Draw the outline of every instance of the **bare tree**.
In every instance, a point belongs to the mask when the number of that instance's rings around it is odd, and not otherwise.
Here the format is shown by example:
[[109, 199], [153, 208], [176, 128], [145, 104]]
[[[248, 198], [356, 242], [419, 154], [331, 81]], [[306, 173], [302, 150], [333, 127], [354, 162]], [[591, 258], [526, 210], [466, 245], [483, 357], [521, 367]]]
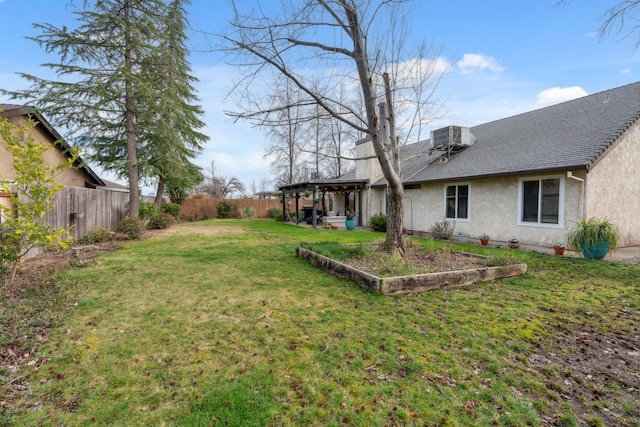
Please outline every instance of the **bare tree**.
[[305, 142], [302, 130], [303, 123], [308, 120], [299, 101], [301, 95], [299, 89], [289, 81], [285, 79], [277, 79], [277, 90], [270, 96], [271, 104], [270, 111], [260, 117], [259, 126], [266, 129], [271, 141], [265, 150], [265, 157], [272, 157], [271, 168], [279, 184], [290, 184], [296, 181], [300, 176], [300, 172], [304, 167], [304, 162], [302, 146]]
[[[640, 45], [640, 0], [623, 0], [606, 10], [602, 16], [602, 23], [599, 30], [601, 40], [611, 36], [614, 36], [622, 40], [627, 39], [633, 39], [633, 45], [636, 50]], [[555, 4], [557, 8], [571, 4], [570, 0], [559, 0]]]
[[[235, 55], [236, 63], [246, 72], [236, 86], [236, 90], [249, 91], [262, 71], [271, 71], [285, 77], [305, 94], [297, 105], [317, 104], [333, 118], [370, 137], [375, 153], [388, 184], [388, 226], [384, 249], [403, 255], [402, 226], [404, 189], [399, 160], [399, 149], [394, 111], [393, 87], [408, 26], [402, 19], [402, 7], [407, 1], [397, 0], [327, 0], [283, 2], [277, 16], [265, 16], [258, 6], [252, 8], [246, 1], [238, 2], [231, 0], [235, 13], [231, 30], [222, 36], [228, 54]], [[342, 85], [353, 85], [360, 90], [364, 109], [354, 109], [336, 99], [337, 89]], [[234, 116], [251, 120], [269, 113], [269, 105], [250, 105]]]
[[205, 172], [205, 177], [204, 182], [197, 186], [194, 190], [195, 193], [203, 193], [214, 199], [224, 199], [236, 193], [240, 194], [240, 195], [245, 193], [245, 188], [241, 181], [236, 177], [226, 177], [217, 173], [215, 165], [215, 161], [211, 161], [210, 169]]

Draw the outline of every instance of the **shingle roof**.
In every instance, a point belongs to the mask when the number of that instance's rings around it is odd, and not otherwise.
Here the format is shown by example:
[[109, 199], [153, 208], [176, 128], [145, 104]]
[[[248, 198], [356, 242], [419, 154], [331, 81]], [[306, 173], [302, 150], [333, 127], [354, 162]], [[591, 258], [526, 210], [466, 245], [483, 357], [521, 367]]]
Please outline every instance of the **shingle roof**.
[[[518, 174], [582, 169], [589, 171], [619, 139], [629, 127], [637, 121], [640, 115], [640, 81], [570, 101], [477, 126], [470, 129], [476, 140], [475, 144], [454, 155], [445, 163], [433, 162], [433, 158], [426, 155], [404, 162], [403, 172], [406, 183], [411, 183], [510, 175]], [[373, 185], [382, 185], [386, 181], [380, 180]], [[404, 149], [415, 151], [414, 147], [408, 146]]]

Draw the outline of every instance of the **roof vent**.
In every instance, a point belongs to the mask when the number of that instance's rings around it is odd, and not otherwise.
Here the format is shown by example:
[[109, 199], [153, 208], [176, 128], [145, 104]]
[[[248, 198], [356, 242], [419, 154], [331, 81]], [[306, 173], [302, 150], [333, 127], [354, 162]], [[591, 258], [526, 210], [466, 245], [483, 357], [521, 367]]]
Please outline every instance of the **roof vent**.
[[468, 146], [472, 144], [472, 137], [469, 128], [457, 126], [450, 126], [431, 131], [431, 146], [434, 148], [438, 148], [452, 146]]

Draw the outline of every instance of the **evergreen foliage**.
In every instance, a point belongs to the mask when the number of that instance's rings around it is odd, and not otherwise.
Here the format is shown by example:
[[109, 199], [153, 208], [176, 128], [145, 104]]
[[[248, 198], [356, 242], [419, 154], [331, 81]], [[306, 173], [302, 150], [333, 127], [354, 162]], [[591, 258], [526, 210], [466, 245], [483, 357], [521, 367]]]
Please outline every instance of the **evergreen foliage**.
[[96, 0], [92, 8], [86, 1], [84, 9], [76, 11], [77, 28], [58, 27], [48, 23], [34, 25], [41, 33], [32, 39], [48, 53], [58, 56], [59, 61], [42, 65], [57, 74], [58, 80], [49, 80], [24, 73], [20, 75], [31, 83], [30, 89], [21, 91], [0, 91], [15, 98], [31, 101], [54, 122], [64, 123], [69, 132], [67, 138], [86, 147], [91, 160], [122, 177], [128, 176], [130, 192], [130, 217], [138, 217], [139, 179], [156, 180], [163, 185], [166, 179], [183, 173], [192, 166], [188, 160], [198, 153], [207, 137], [196, 130], [205, 126], [198, 118], [202, 113], [192, 83], [196, 80], [190, 74], [184, 33], [186, 22], [184, 6], [189, 0]]

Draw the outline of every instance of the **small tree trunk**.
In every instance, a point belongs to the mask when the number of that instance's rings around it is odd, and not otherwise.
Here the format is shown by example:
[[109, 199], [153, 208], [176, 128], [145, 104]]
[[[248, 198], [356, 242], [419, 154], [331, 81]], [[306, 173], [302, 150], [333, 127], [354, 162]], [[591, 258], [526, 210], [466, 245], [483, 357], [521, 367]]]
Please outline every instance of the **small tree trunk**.
[[139, 214], [139, 200], [140, 196], [139, 191], [136, 137], [135, 118], [135, 105], [134, 101], [132, 76], [133, 72], [132, 47], [132, 43], [130, 33], [128, 28], [131, 24], [129, 20], [129, 1], [124, 3], [125, 23], [127, 27], [125, 33], [125, 70], [130, 74], [126, 77], [125, 84], [125, 124], [129, 187], [129, 218], [137, 218]]
[[[395, 139], [393, 111], [389, 103], [380, 103], [379, 108], [380, 116], [382, 120], [381, 126], [381, 137], [383, 145], [389, 149], [390, 153], [390, 161], [393, 173], [388, 174], [396, 179], [388, 179], [387, 199], [388, 203], [388, 213], [386, 239], [381, 249], [404, 257], [405, 251], [402, 235], [404, 213], [404, 192], [402, 174], [399, 162], [397, 140]], [[385, 84], [388, 89], [388, 78], [385, 78]], [[390, 92], [386, 96], [390, 96]]]
[[165, 180], [163, 176], [159, 176], [158, 184], [155, 199], [155, 204], [157, 205], [158, 209], [162, 203], [165, 184]]

